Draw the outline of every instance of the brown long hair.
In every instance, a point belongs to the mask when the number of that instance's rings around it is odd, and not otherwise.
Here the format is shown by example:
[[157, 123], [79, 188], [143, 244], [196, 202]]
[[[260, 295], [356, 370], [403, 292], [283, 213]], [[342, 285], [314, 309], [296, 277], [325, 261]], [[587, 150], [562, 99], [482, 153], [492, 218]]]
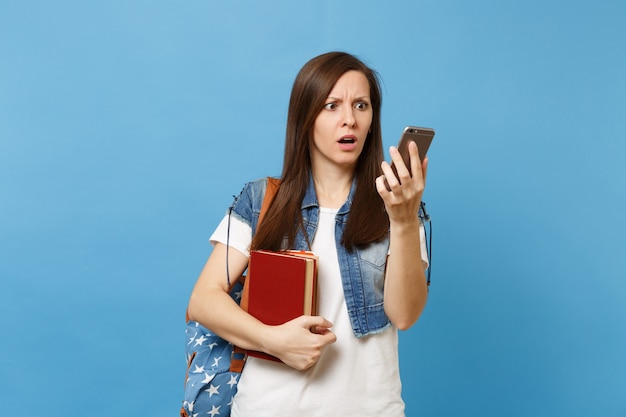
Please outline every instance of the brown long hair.
[[353, 55], [342, 52], [329, 52], [316, 57], [307, 62], [299, 72], [293, 84], [289, 106], [286, 133], [286, 138], [281, 185], [262, 223], [257, 230], [251, 245], [251, 249], [282, 250], [286, 237], [288, 248], [292, 248], [299, 229], [306, 235], [303, 225], [301, 206], [309, 181], [311, 165], [309, 147], [315, 120], [323, 108], [326, 99], [337, 81], [344, 73], [353, 70], [363, 73], [368, 81], [373, 114], [371, 128], [355, 168], [356, 186], [351, 209], [341, 243], [349, 250], [381, 239], [387, 234], [389, 227], [389, 220], [385, 211], [383, 202], [376, 190], [375, 178], [382, 173], [380, 166], [383, 156], [380, 110], [382, 103], [378, 74]]

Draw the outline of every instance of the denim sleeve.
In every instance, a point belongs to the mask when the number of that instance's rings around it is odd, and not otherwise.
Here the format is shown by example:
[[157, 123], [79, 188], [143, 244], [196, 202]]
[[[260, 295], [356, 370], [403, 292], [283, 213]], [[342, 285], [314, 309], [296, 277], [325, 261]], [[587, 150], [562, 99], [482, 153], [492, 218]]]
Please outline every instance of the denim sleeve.
[[229, 208], [227, 213], [242, 221], [250, 226], [254, 235], [259, 215], [263, 197], [267, 183], [267, 179], [265, 178], [247, 183], [239, 195], [234, 200]]

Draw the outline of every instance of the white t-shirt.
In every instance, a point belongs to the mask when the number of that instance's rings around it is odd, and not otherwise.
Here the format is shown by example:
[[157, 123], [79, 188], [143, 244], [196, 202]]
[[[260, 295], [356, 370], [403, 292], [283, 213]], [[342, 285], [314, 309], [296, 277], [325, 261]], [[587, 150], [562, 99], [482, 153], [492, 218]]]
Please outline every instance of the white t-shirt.
[[[249, 357], [242, 374], [232, 408], [232, 417], [326, 417], [330, 416], [389, 417], [404, 417], [404, 403], [401, 398], [401, 387], [398, 358], [398, 330], [393, 326], [378, 334], [357, 338], [353, 334], [344, 298], [335, 242], [335, 216], [338, 210], [320, 208], [319, 222], [312, 244], [312, 249], [319, 258], [318, 281], [319, 314], [333, 323], [332, 331], [337, 335], [337, 342], [326, 347], [317, 364], [307, 371], [298, 371], [284, 364], [257, 358]], [[231, 215], [229, 242], [231, 246], [248, 256], [251, 239], [251, 227]], [[226, 216], [209, 240], [213, 243], [218, 242], [226, 244], [227, 220]], [[424, 236], [422, 232], [422, 260], [426, 259]]]

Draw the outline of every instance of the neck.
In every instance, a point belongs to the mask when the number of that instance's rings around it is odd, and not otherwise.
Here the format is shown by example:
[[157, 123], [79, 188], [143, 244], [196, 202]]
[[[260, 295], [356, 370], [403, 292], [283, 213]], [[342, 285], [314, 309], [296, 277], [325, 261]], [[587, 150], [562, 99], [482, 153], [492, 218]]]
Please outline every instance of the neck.
[[313, 179], [318, 202], [321, 207], [332, 208], [340, 208], [345, 202], [349, 194], [352, 183], [353, 177], [344, 174], [340, 175], [333, 175], [333, 173], [326, 172], [322, 174], [313, 172]]

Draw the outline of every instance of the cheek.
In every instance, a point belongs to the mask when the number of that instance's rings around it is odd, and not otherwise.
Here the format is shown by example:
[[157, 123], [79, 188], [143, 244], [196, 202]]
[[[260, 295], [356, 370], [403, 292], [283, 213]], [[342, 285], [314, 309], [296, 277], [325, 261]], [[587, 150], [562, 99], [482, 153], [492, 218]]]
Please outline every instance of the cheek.
[[332, 118], [328, 117], [318, 117], [314, 125], [313, 134], [313, 140], [319, 144], [328, 138], [333, 136], [333, 132], [332, 128], [333, 126], [333, 122]]
[[373, 116], [372, 112], [368, 112], [360, 115], [361, 116], [359, 121], [362, 127], [363, 126], [364, 127], [366, 132], [369, 131], [370, 128], [373, 121]]

